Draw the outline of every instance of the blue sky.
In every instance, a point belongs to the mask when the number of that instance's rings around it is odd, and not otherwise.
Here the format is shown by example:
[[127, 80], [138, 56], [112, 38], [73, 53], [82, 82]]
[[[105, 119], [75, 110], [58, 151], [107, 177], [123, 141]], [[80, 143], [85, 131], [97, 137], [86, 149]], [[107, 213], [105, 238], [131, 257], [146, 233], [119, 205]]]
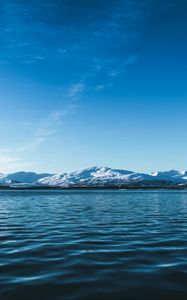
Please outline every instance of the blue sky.
[[157, 170], [176, 169], [185, 169], [187, 165], [187, 144], [185, 135], [187, 128], [187, 90], [186, 86], [187, 60], [187, 2], [182, 0], [161, 1], [157, 0], [89, 0], [38, 0], [0, 0], [0, 151], [0, 172], [8, 172], [22, 170], [47, 171], [56, 173], [95, 165], [149, 172]]

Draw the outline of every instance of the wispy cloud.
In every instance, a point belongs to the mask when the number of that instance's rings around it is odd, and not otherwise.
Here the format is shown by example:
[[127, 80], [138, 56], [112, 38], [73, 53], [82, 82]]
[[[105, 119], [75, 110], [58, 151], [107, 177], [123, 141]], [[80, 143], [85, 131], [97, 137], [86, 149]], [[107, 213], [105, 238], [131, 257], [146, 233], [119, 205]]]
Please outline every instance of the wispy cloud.
[[[56, 134], [60, 126], [62, 126], [64, 118], [76, 111], [80, 98], [88, 91], [97, 93], [113, 86], [116, 77], [125, 72], [129, 66], [135, 63], [138, 57], [137, 53], [132, 53], [127, 50], [127, 44], [137, 37], [139, 33], [137, 24], [144, 16], [141, 3], [133, 0], [99, 1], [95, 1], [95, 5], [89, 2], [85, 3], [87, 10], [76, 1], [53, 1], [49, 0], [43, 1], [27, 1], [7, 0], [2, 2], [1, 11], [1, 24], [0, 41], [2, 46], [1, 53], [1, 61], [8, 63], [14, 62], [19, 63], [29, 71], [30, 65], [53, 66], [58, 72], [60, 79], [59, 90], [63, 104], [56, 105], [57, 108], [50, 111], [46, 117], [38, 122], [38, 125], [33, 134], [32, 123], [26, 121], [24, 127], [28, 129], [29, 133], [27, 142], [15, 146], [5, 152], [0, 149], [0, 154], [1, 158], [0, 163], [6, 165], [7, 169], [18, 166], [27, 165], [26, 157], [36, 151], [54, 135]], [[74, 18], [67, 17], [71, 14], [72, 8], [74, 12]], [[41, 76], [45, 76], [45, 72], [41, 67]]]
[[1, 153], [0, 158], [0, 164], [7, 164], [17, 162], [20, 160], [16, 157], [12, 156], [11, 156], [7, 154], [7, 155]]
[[[66, 97], [77, 99], [87, 88], [97, 92], [112, 86], [114, 78], [125, 72], [130, 65], [136, 62], [138, 55], [127, 50], [127, 45], [139, 36], [141, 26], [137, 26], [145, 16], [145, 3], [131, 0], [101, 1], [95, 1], [95, 5], [88, 2], [85, 8], [80, 5], [79, 1], [71, 1], [70, 3], [47, 0], [45, 2], [38, 2], [32, 1], [25, 3], [21, 1], [8, 0], [2, 4], [2, 28], [0, 36], [0, 40], [5, 52], [1, 52], [2, 60], [8, 61], [13, 59], [23, 64], [41, 64], [52, 63], [62, 67], [62, 86], [64, 75], [71, 77], [78, 77], [74, 83], [70, 84]], [[68, 17], [73, 9], [75, 17], [72, 21]], [[67, 74], [64, 74], [64, 65], [68, 68]]]
[[70, 105], [62, 109], [52, 111], [46, 119], [40, 122], [40, 124], [36, 130], [33, 137], [31, 138], [31, 142], [30, 142], [25, 145], [19, 145], [16, 150], [17, 153], [21, 153], [31, 151], [36, 151], [40, 145], [46, 142], [50, 137], [56, 133], [60, 125], [62, 125], [63, 118], [64, 118], [69, 114], [75, 109], [75, 105], [71, 104]]
[[[71, 1], [68, 5], [59, 1], [53, 1], [47, 0], [41, 3], [33, 1], [27, 2], [8, 0], [2, 3], [2, 24], [0, 38], [5, 41], [4, 46], [6, 59], [13, 57], [19, 61], [27, 64], [48, 61], [61, 63], [65, 61], [71, 61], [75, 67], [81, 66], [88, 67], [92, 64], [93, 57], [97, 52], [97, 57], [104, 62], [111, 52], [111, 58], [120, 59], [119, 53], [128, 42], [137, 37], [139, 33], [136, 24], [139, 21], [144, 17], [143, 3], [130, 0], [102, 1], [96, 1], [96, 5], [92, 5], [92, 3], [88, 3], [86, 14], [84, 8], [80, 5], [79, 1]], [[68, 16], [74, 9], [75, 16], [74, 20], [69, 20]], [[97, 68], [101, 67], [98, 63]]]
[[83, 82], [79, 82], [81, 83], [72, 84], [69, 89], [68, 92], [67, 96], [71, 98], [75, 98], [79, 97], [81, 93], [85, 90], [85, 84]]
[[4, 148], [0, 149], [0, 159], [1, 171], [14, 171], [23, 167], [27, 168], [30, 167], [32, 168], [32, 160], [28, 161], [28, 156], [32, 155], [32, 153], [37, 151], [41, 145], [47, 142], [53, 135], [57, 133], [58, 130], [63, 123], [63, 120], [69, 115], [75, 112], [77, 107], [77, 101], [83, 92], [85, 88], [84, 82], [83, 82], [70, 85], [66, 90], [65, 95], [67, 104], [59, 107], [58, 109], [51, 111], [45, 119], [39, 121], [39, 123], [33, 135], [30, 134], [30, 128], [34, 125], [30, 122], [22, 122], [22, 125], [27, 128], [28, 128], [29, 132], [28, 142], [22, 144], [16, 145], [10, 148]]
[[133, 55], [131, 56], [130, 56], [122, 60], [121, 64], [118, 64], [116, 68], [112, 69], [109, 73], [110, 78], [111, 77], [115, 77], [127, 71], [128, 67], [131, 65], [136, 63], [138, 59], [138, 55]]
[[32, 163], [31, 163], [27, 160], [28, 161], [24, 161], [22, 157], [18, 157], [20, 156], [16, 153], [14, 154], [11, 148], [9, 152], [10, 153], [4, 154], [5, 153], [1, 152], [1, 148], [0, 151], [0, 164], [1, 168], [0, 172], [6, 173], [10, 172], [14, 172], [15, 170], [19, 170], [27, 168], [32, 167]]
[[106, 85], [102, 84], [98, 84], [100, 85], [96, 85], [95, 90], [97, 92], [98, 92], [105, 89], [106, 87]]

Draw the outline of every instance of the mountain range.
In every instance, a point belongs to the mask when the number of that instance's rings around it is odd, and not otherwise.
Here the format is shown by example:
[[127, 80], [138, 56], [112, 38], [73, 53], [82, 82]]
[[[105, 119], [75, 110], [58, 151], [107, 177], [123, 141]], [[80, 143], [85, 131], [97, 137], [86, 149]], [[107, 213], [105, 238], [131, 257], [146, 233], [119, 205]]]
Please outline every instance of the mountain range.
[[79, 170], [66, 173], [58, 174], [41, 173], [39, 174], [32, 172], [24, 172], [24, 171], [8, 174], [4, 174], [0, 173], [0, 187], [3, 188], [73, 188], [187, 188], [187, 171], [178, 171], [174, 170], [158, 172], [148, 174], [144, 173], [139, 173], [131, 171], [126, 170], [114, 169], [106, 167], [92, 167], [88, 168]]

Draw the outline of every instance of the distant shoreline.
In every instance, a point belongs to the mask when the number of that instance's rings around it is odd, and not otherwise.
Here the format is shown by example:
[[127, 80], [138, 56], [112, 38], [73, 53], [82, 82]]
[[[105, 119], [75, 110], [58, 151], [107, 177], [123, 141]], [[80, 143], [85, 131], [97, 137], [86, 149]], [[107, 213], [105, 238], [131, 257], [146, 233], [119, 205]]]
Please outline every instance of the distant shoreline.
[[116, 186], [98, 187], [56, 187], [14, 187], [0, 186], [0, 190], [8, 191], [11, 190], [31, 190], [29, 191], [36, 190], [58, 190], [62, 191], [75, 190], [187, 190], [187, 186], [181, 186], [161, 187], [157, 186], [153, 187], [129, 186]]

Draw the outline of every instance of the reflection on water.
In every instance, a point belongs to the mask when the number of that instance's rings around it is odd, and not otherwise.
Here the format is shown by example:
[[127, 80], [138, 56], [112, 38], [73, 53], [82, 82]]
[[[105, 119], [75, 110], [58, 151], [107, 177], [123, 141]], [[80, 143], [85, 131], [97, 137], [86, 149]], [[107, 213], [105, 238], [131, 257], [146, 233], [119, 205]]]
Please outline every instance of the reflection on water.
[[4, 300], [57, 299], [95, 299], [138, 299], [187, 299], [187, 192], [180, 191], [67, 191], [0, 191], [0, 299]]

